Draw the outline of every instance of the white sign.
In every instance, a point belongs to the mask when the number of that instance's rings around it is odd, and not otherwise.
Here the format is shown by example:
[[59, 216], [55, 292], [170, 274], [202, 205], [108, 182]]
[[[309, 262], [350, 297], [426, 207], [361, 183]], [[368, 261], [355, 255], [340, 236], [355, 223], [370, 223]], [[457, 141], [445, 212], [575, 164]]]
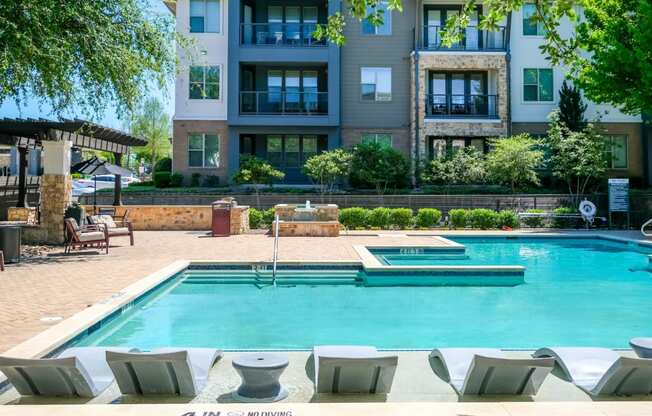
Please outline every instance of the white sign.
[[608, 180], [609, 200], [609, 212], [629, 212], [629, 179], [615, 179], [613, 178]]

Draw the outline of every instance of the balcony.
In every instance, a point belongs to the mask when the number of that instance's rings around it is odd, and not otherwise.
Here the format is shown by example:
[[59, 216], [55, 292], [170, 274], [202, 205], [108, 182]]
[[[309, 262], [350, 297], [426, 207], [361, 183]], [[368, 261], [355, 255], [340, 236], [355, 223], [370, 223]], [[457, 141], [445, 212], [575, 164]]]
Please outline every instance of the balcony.
[[314, 23], [242, 23], [241, 28], [240, 39], [241, 45], [247, 46], [268, 47], [328, 47], [326, 39], [318, 40], [312, 35], [320, 24]]
[[240, 93], [240, 114], [245, 115], [301, 115], [310, 116], [319, 115], [323, 116], [328, 114], [328, 92], [306, 91], [245, 91]]
[[451, 95], [429, 94], [426, 98], [426, 118], [457, 119], [498, 119], [498, 95]]
[[419, 45], [421, 50], [432, 51], [460, 51], [464, 52], [493, 51], [499, 52], [506, 51], [506, 34], [505, 27], [499, 27], [497, 31], [489, 31], [481, 30], [476, 26], [468, 26], [464, 31], [464, 38], [459, 42], [449, 47], [444, 46], [442, 42], [442, 37], [445, 27], [440, 25], [424, 25], [422, 33], [422, 37]]

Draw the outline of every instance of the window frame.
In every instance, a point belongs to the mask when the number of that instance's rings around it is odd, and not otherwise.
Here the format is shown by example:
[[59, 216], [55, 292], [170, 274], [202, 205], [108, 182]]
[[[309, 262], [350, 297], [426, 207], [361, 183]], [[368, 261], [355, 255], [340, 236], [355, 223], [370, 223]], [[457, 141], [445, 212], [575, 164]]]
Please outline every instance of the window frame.
[[[221, 136], [216, 133], [205, 133], [191, 132], [187, 134], [187, 163], [189, 169], [219, 169], [221, 165]], [[217, 147], [216, 164], [215, 166], [206, 166], [206, 142], [207, 136], [214, 136], [216, 140]], [[191, 149], [191, 136], [201, 136], [202, 140], [201, 149]], [[201, 166], [192, 165], [190, 156], [191, 152], [201, 152]]]
[[[188, 76], [188, 82], [189, 86], [188, 91], [188, 100], [205, 100], [220, 101], [222, 98], [221, 92], [222, 80], [222, 71], [221, 65], [193, 65], [189, 67]], [[196, 98], [192, 97], [192, 88], [194, 84], [198, 84], [200, 83], [192, 80], [191, 75], [193, 68], [202, 68], [202, 76], [201, 89], [204, 93], [201, 98]], [[217, 98], [211, 98], [207, 96], [204, 96], [207, 90], [207, 85], [214, 84], [217, 86], [217, 91], [218, 93]], [[207, 82], [207, 76], [211, 68], [217, 68], [217, 81]]]
[[[522, 71], [522, 91], [521, 98], [523, 103], [528, 104], [550, 104], [555, 102], [555, 87], [554, 72], [553, 68], [537, 68], [525, 67]], [[541, 71], [549, 71], [550, 73], [551, 86], [550, 90], [551, 92], [551, 96], [549, 100], [541, 100]], [[536, 100], [530, 100], [526, 99], [526, 87], [531, 87], [536, 85], [537, 91], [537, 96]], [[537, 79], [536, 84], [526, 83], [526, 71], [536, 71]]]
[[[360, 67], [360, 101], [366, 103], [387, 103], [392, 102], [393, 98], [392, 73], [392, 67]], [[364, 98], [364, 94], [362, 89], [364, 85], [368, 85], [363, 83], [363, 74], [365, 70], [373, 71], [374, 77], [374, 100]], [[378, 90], [378, 76], [379, 72], [389, 72], [389, 94], [388, 99], [379, 99]]]
[[[188, 5], [188, 21], [189, 25], [188, 32], [194, 34], [202, 33], [221, 34], [223, 29], [222, 28], [223, 24], [222, 19], [222, 0], [216, 0], [218, 4], [218, 9], [217, 24], [218, 26], [217, 31], [208, 31], [207, 28], [208, 4], [208, 0], [189, 0]], [[191, 11], [192, 9], [191, 3], [194, 1], [201, 2], [203, 6], [203, 14], [201, 17], [203, 20], [202, 31], [192, 31], [192, 18], [201, 16], [193, 16]]]
[[[522, 36], [526, 37], [535, 38], [540, 38], [545, 37], [545, 32], [546, 32], [545, 28], [541, 22], [536, 22], [536, 34], [526, 34], [526, 22], [528, 21], [529, 21], [532, 15], [526, 18], [525, 10], [527, 6], [535, 6], [535, 10], [534, 11], [536, 15], [536, 6], [533, 2], [527, 2], [523, 4], [521, 9], [522, 19], [521, 18], [522, 26]], [[527, 26], [533, 26], [528, 22], [527, 24]]]
[[[382, 26], [373, 26], [366, 18], [361, 21], [361, 36], [391, 36], [393, 33], [392, 12], [389, 8], [389, 0], [380, 0], [377, 4], [377, 8], [382, 8], [384, 13], [384, 18]], [[379, 29], [384, 27], [388, 27], [387, 33], [379, 33]], [[367, 7], [366, 12], [367, 16], [372, 12], [371, 7]], [[365, 28], [369, 28], [369, 27], [373, 29], [373, 33], [365, 30]]]
[[[626, 134], [610, 134], [603, 136], [607, 142], [608, 147], [606, 153], [607, 153], [608, 169], [611, 170], [629, 170], [629, 136]], [[625, 165], [620, 167], [615, 166], [615, 161], [613, 157], [614, 153], [614, 139], [624, 139], [624, 149]]]

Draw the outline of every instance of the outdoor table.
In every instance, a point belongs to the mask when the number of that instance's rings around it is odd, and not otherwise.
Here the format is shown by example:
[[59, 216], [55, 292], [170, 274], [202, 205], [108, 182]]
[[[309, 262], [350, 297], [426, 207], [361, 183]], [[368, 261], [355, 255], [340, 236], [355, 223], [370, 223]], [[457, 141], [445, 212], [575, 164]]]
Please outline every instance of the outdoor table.
[[242, 383], [237, 390], [232, 393], [233, 398], [238, 401], [245, 402], [273, 402], [281, 400], [287, 397], [288, 393], [286, 389], [279, 383], [279, 378], [289, 363], [287, 356], [278, 354], [264, 353], [251, 353], [241, 355], [235, 358], [232, 363], [242, 380]]

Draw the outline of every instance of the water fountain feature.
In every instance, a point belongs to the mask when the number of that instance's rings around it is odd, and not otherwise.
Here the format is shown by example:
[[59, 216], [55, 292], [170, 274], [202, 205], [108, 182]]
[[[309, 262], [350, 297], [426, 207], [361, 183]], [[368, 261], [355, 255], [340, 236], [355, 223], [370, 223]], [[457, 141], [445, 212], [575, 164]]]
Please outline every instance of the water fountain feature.
[[313, 204], [308, 200], [303, 204], [279, 204], [275, 206], [275, 214], [279, 216], [279, 236], [338, 236], [340, 227], [339, 220], [339, 209], [337, 205], [331, 204]]

